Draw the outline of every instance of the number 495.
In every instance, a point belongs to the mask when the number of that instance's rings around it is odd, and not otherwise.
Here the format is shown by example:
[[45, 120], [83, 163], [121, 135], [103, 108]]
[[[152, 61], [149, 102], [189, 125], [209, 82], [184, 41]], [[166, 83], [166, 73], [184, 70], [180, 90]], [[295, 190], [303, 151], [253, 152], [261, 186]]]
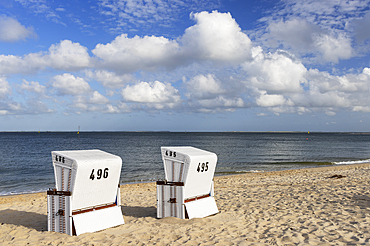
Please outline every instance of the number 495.
[[209, 162], [205, 162], [207, 163], [199, 163], [197, 168], [197, 172], [204, 172], [208, 171], [208, 166]]
[[[109, 169], [107, 168], [105, 168], [104, 171], [102, 169], [98, 169], [96, 172], [96, 179], [106, 178], [108, 177], [108, 173]], [[95, 169], [92, 169], [92, 171], [90, 175], [90, 179], [93, 180], [95, 179]]]

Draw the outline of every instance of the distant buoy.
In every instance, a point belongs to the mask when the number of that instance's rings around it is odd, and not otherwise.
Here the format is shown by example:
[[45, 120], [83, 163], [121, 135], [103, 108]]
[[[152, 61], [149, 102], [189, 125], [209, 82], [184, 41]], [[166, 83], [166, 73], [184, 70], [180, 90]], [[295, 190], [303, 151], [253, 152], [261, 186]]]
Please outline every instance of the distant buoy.
[[305, 139], [308, 140], [308, 138]]

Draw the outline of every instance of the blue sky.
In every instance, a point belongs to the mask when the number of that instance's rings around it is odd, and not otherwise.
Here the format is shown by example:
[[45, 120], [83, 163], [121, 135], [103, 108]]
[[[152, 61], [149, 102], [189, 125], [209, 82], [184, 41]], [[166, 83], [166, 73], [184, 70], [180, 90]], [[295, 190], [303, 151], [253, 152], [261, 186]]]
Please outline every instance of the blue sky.
[[0, 2], [0, 131], [76, 131], [80, 125], [82, 131], [143, 131], [148, 130], [195, 131], [370, 131], [370, 1], [325, 1], [303, 0], [299, 1], [189, 0], [117, 0], [83, 1], [7, 0]]

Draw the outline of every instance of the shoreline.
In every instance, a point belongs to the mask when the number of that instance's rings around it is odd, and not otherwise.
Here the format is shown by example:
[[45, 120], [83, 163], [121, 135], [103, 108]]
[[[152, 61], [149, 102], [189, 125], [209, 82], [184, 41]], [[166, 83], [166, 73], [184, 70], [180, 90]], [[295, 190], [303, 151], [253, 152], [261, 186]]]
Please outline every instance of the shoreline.
[[[234, 173], [218, 175], [215, 174], [214, 179], [223, 177], [234, 176], [252, 174], [256, 174], [281, 172], [287, 172], [297, 170], [314, 169], [319, 168], [323, 168], [327, 167], [329, 168], [333, 168], [341, 166], [348, 166], [365, 165], [370, 164], [370, 162], [363, 162], [365, 163], [345, 164], [334, 164], [328, 165], [324, 164], [323, 166], [317, 165], [319, 166], [309, 167], [298, 168], [292, 169], [288, 169], [273, 171], [239, 171]], [[3, 197], [14, 196], [31, 194], [35, 194], [40, 193], [40, 194], [45, 193], [47, 192], [47, 188], [45, 191], [39, 191], [29, 192], [10, 194], [0, 195], [0, 199]], [[132, 185], [150, 183], [154, 183], [157, 181], [151, 181], [147, 180], [149, 181], [130, 182], [126, 183], [120, 183], [121, 186], [128, 185]]]
[[0, 196], [0, 245], [25, 245], [29, 244], [70, 245], [78, 244], [95, 245], [195, 245], [257, 245], [261, 244], [286, 245], [292, 244], [315, 245], [329, 244], [344, 245], [365, 245], [370, 243], [370, 193], [368, 188], [370, 184], [370, 162], [361, 164], [339, 165], [332, 166], [254, 173], [247, 173], [215, 177], [215, 199], [220, 213], [206, 218], [185, 220], [170, 217], [161, 219], [156, 219], [156, 186], [154, 182], [121, 185], [121, 209], [126, 224], [94, 233], [86, 233], [79, 236], [73, 236], [47, 231], [46, 192], [4, 196]]

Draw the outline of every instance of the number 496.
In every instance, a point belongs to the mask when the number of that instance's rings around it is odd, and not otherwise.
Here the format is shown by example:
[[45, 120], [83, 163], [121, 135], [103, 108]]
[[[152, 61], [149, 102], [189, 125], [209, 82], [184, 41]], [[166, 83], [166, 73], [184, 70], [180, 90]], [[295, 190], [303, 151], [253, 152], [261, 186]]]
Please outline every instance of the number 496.
[[[96, 179], [106, 178], [108, 177], [108, 173], [109, 169], [107, 168], [105, 168], [104, 171], [102, 169], [98, 169], [96, 173]], [[90, 174], [90, 179], [93, 180], [95, 179], [95, 169], [92, 169], [91, 176]]]

